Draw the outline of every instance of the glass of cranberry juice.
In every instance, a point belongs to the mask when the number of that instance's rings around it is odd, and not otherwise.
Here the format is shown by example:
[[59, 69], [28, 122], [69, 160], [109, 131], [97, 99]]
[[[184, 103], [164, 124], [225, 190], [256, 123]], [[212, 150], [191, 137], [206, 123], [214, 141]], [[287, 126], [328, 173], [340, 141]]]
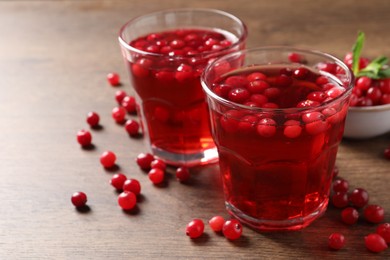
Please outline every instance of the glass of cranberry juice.
[[132, 19], [121, 28], [119, 38], [122, 52], [135, 93], [144, 133], [154, 155], [173, 165], [183, 165], [190, 166], [210, 163], [218, 161], [218, 154], [210, 132], [207, 104], [205, 95], [200, 84], [200, 75], [207, 64], [212, 60], [222, 55], [243, 49], [248, 31], [242, 21], [231, 14], [216, 10], [208, 9], [176, 9], [151, 13]]
[[231, 53], [214, 61], [205, 69], [201, 79], [203, 88], [207, 94], [211, 118], [212, 134], [218, 149], [220, 169], [223, 182], [226, 204], [229, 213], [255, 229], [262, 230], [297, 230], [305, 227], [320, 216], [326, 210], [338, 147], [343, 135], [345, 118], [347, 113], [352, 86], [353, 76], [348, 67], [336, 58], [320, 52], [282, 47], [261, 48]]

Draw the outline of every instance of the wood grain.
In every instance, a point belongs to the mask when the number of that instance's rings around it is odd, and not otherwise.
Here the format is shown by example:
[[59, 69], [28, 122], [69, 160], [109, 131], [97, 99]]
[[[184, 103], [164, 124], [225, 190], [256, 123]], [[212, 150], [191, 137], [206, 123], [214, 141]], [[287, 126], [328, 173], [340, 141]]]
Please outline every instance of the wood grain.
[[[341, 224], [339, 218], [340, 211], [331, 207], [321, 219], [302, 231], [285, 233], [259, 233], [245, 227], [243, 238], [235, 242], [230, 242], [206, 228], [206, 234], [197, 240], [189, 240], [184, 233], [185, 225], [193, 218], [207, 219], [218, 214], [227, 217], [217, 165], [192, 169], [193, 179], [188, 185], [178, 184], [170, 168], [166, 183], [161, 188], [151, 185], [145, 173], [139, 170], [133, 161], [137, 154], [146, 150], [144, 140], [128, 138], [122, 126], [113, 123], [110, 114], [115, 105], [114, 94], [117, 89], [107, 85], [104, 75], [114, 70], [121, 74], [123, 86], [119, 88], [132, 93], [123, 64], [116, 36], [121, 25], [134, 16], [161, 9], [177, 7], [199, 7], [218, 8], [232, 13], [245, 20], [249, 30], [248, 47], [268, 45], [292, 45], [322, 50], [341, 57], [350, 49], [358, 30], [366, 31], [367, 40], [364, 52], [367, 56], [390, 55], [390, 2], [385, 0], [361, 1], [290, 0], [282, 1], [237, 1], [229, 0], [165, 1], [152, 0], [146, 1], [0, 1], [0, 177], [0, 259], [265, 259], [318, 258], [323, 259], [390, 258], [390, 250], [377, 255], [365, 250], [363, 237], [376, 228], [362, 221], [357, 226], [347, 227]], [[337, 160], [341, 176], [348, 179], [352, 187], [364, 187], [369, 191], [371, 202], [381, 205], [386, 209], [386, 221], [390, 223], [390, 162], [383, 159], [382, 152], [390, 143], [389, 134], [364, 141], [343, 140]], [[102, 169], [97, 161], [104, 150], [112, 150], [118, 155], [118, 171], [141, 181], [143, 194], [136, 210], [126, 214], [118, 208], [116, 201], [117, 194], [108, 183], [113, 173]], [[81, 150], [75, 139], [76, 133], [80, 128], [87, 128], [84, 115], [92, 109], [100, 114], [103, 129], [92, 131], [95, 149]], [[327, 237], [334, 231], [343, 232], [347, 239], [347, 246], [339, 252], [327, 250]], [[89, 210], [82, 212], [75, 210], [70, 202], [71, 193], [81, 190], [88, 194]]]

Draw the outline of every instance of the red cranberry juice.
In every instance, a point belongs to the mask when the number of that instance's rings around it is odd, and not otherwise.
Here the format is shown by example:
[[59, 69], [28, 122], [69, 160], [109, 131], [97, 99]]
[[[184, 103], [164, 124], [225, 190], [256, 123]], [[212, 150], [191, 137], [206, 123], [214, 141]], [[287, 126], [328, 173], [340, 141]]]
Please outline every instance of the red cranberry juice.
[[210, 57], [206, 54], [214, 53], [219, 50], [223, 50], [230, 46], [232, 42], [225, 32], [197, 29], [182, 29], [178, 30], [153, 33], [139, 38], [129, 43], [133, 47], [150, 53], [154, 53], [157, 55], [146, 55], [138, 54], [129, 65], [130, 73], [135, 91], [141, 106], [140, 112], [144, 122], [144, 130], [149, 137], [152, 147], [173, 153], [184, 154], [190, 154], [204, 151], [215, 147], [210, 133], [209, 118], [205, 96], [200, 84], [200, 76]]
[[[214, 83], [212, 90], [218, 95], [228, 100], [248, 106], [263, 108], [263, 110], [254, 110], [239, 108], [214, 107], [212, 111], [212, 127], [214, 139], [217, 144], [226, 200], [228, 209], [239, 218], [245, 215], [244, 222], [261, 229], [273, 230], [276, 225], [293, 226], [295, 221], [300, 221], [301, 226], [290, 229], [302, 228], [312, 221], [313, 214], [322, 213], [327, 207], [333, 168], [339, 143], [342, 137], [345, 118], [348, 107], [348, 100], [344, 99], [325, 106], [346, 89], [335, 81], [303, 66], [298, 68], [266, 67], [261, 66], [229, 73]], [[281, 110], [272, 110], [266, 108], [281, 108]], [[288, 112], [290, 108], [296, 112]], [[301, 112], [295, 108], [302, 108]]]

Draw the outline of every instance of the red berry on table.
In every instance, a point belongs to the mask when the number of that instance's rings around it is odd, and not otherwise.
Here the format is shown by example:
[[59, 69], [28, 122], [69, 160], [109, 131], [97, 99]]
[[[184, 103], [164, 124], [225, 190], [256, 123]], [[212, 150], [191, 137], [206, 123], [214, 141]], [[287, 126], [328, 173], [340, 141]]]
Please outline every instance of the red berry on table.
[[359, 217], [359, 213], [355, 208], [351, 207], [348, 207], [344, 209], [343, 210], [341, 213], [342, 222], [349, 225], [353, 225], [353, 224], [357, 223]]
[[386, 243], [390, 243], [390, 223], [384, 223], [377, 226], [376, 233], [380, 235], [385, 241]]
[[331, 200], [332, 198], [332, 204], [337, 208], [346, 208], [344, 207], [348, 206], [348, 196], [346, 192], [336, 192], [336, 193], [332, 195]]
[[176, 177], [180, 182], [184, 182], [188, 180], [190, 177], [190, 173], [188, 168], [183, 166], [178, 168], [177, 167], [176, 173]]
[[133, 192], [127, 191], [123, 191], [118, 197], [118, 205], [124, 210], [130, 210], [134, 208], [136, 204], [136, 196]]
[[368, 222], [375, 223], [379, 223], [383, 221], [384, 219], [384, 210], [381, 206], [375, 205], [369, 205], [364, 209], [363, 213], [365, 218]]
[[151, 162], [155, 159], [153, 155], [149, 153], [141, 153], [137, 156], [136, 161], [136, 162], [141, 169], [147, 171], [151, 169]]
[[384, 155], [386, 159], [390, 160], [390, 146], [384, 150]]
[[369, 198], [368, 194], [366, 190], [361, 188], [356, 188], [349, 194], [348, 198], [350, 203], [354, 206], [358, 208], [361, 208], [368, 204]]
[[130, 136], [136, 136], [139, 132], [140, 125], [139, 124], [136, 120], [130, 119], [126, 121], [125, 125], [125, 129]]
[[98, 114], [95, 112], [90, 112], [87, 114], [87, 118], [86, 120], [88, 124], [92, 127], [94, 127], [98, 125], [99, 123], [100, 118]]
[[153, 184], [159, 184], [163, 182], [165, 173], [164, 172], [164, 171], [158, 168], [154, 168], [149, 171], [148, 176], [150, 180]]
[[192, 239], [200, 237], [203, 234], [204, 230], [204, 224], [202, 220], [198, 219], [194, 219], [186, 225], [186, 235], [190, 237]]
[[113, 152], [109, 151], [105, 151], [100, 157], [100, 161], [102, 165], [106, 168], [114, 167], [116, 159], [116, 155]]
[[345, 243], [345, 237], [340, 233], [333, 233], [329, 236], [328, 240], [328, 244], [329, 248], [336, 250], [339, 250], [344, 247]]
[[136, 111], [136, 101], [134, 97], [132, 96], [127, 96], [123, 98], [121, 102], [121, 106], [125, 108], [125, 110], [129, 113], [135, 113]]
[[342, 178], [338, 179], [333, 182], [333, 187], [332, 185], [333, 191], [338, 192], [347, 192], [349, 188], [349, 182], [344, 179], [340, 179]]
[[213, 231], [218, 232], [222, 231], [223, 226], [225, 222], [224, 218], [221, 216], [213, 216], [209, 221], [209, 225], [210, 227]]
[[112, 112], [112, 116], [114, 120], [118, 123], [122, 123], [125, 120], [126, 112], [125, 108], [121, 107], [116, 107], [114, 108], [113, 108]]
[[110, 85], [113, 86], [118, 86], [120, 82], [120, 79], [119, 74], [115, 73], [110, 73], [107, 75], [107, 79]]
[[364, 237], [365, 241], [365, 245], [367, 249], [373, 252], [378, 253], [388, 248], [388, 247], [385, 240], [384, 241], [383, 237], [378, 234], [370, 234]]
[[235, 240], [241, 237], [242, 231], [243, 230], [242, 227], [241, 223], [237, 220], [236, 219], [232, 219], [225, 222], [223, 226], [222, 231], [225, 237], [230, 240]]
[[77, 134], [77, 139], [78, 143], [82, 146], [88, 146], [90, 145], [92, 140], [92, 136], [90, 132], [86, 130], [79, 130]]
[[71, 197], [71, 201], [74, 206], [77, 207], [81, 207], [85, 206], [87, 201], [87, 197], [85, 193], [83, 192], [75, 192]]
[[110, 183], [114, 188], [118, 190], [122, 190], [123, 188], [124, 183], [127, 179], [127, 178], [124, 174], [120, 173], [118, 173], [113, 175], [110, 181]]
[[119, 105], [120, 104], [121, 104], [123, 100], [127, 95], [127, 93], [125, 91], [119, 90], [115, 93], [115, 98]]
[[150, 165], [151, 168], [158, 168], [164, 171], [166, 169], [166, 165], [165, 162], [160, 159], [156, 159], [152, 161]]
[[141, 186], [139, 181], [131, 178], [132, 179], [127, 179], [123, 184], [123, 188], [122, 186], [123, 191], [128, 191], [132, 192], [136, 195], [139, 195], [141, 191]]

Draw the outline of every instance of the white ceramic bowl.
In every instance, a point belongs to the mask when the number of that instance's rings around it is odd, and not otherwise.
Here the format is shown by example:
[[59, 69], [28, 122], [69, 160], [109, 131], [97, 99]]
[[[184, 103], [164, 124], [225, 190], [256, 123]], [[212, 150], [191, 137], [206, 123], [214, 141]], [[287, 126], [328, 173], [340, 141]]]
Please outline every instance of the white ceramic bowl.
[[346, 120], [344, 133], [344, 137], [348, 138], [361, 139], [365, 139], [370, 138], [384, 134], [390, 131], [390, 103], [385, 105], [364, 107], [350, 107], [348, 113]]

